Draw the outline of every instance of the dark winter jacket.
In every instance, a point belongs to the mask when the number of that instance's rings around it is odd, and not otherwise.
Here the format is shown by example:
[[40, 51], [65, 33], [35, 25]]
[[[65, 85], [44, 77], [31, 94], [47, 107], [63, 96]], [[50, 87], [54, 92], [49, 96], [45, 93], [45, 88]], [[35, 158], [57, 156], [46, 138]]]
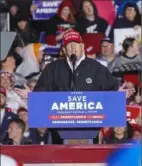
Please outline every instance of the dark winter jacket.
[[[94, 60], [87, 58], [81, 62], [81, 63], [75, 70], [74, 75], [74, 79], [76, 84], [74, 84], [76, 90], [79, 91], [114, 91], [118, 90], [119, 84], [117, 80], [111, 75], [107, 68], [102, 65], [98, 62]], [[68, 91], [72, 90], [71, 86], [72, 80], [72, 72], [68, 64], [65, 59], [60, 59], [48, 65], [42, 73], [35, 87], [34, 91]]]

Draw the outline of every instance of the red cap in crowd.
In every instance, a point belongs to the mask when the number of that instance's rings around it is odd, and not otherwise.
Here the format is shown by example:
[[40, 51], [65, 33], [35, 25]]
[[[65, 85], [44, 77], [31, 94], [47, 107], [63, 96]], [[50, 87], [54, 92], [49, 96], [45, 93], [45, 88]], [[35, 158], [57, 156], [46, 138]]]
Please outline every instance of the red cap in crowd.
[[138, 75], [134, 74], [125, 74], [123, 78], [125, 81], [128, 81], [134, 84], [134, 85], [138, 85], [140, 81], [139, 80], [139, 79]]
[[5, 96], [6, 96], [6, 92], [5, 88], [1, 87], [0, 88], [0, 93], [4, 95]]
[[65, 33], [63, 37], [63, 46], [65, 46], [69, 43], [74, 41], [79, 43], [83, 43], [83, 41], [81, 35], [79, 34], [80, 33], [72, 29], [71, 29], [66, 32]]

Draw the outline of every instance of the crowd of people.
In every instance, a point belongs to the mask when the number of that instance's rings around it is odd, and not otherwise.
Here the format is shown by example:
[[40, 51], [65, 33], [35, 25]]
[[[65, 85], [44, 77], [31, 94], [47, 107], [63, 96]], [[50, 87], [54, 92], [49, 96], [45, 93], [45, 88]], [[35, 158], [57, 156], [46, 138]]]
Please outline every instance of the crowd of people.
[[[131, 89], [127, 94], [127, 105], [137, 107], [141, 107], [142, 101], [141, 90], [142, 86], [141, 79], [142, 50], [141, 43], [141, 38], [137, 38], [129, 36], [125, 38], [122, 44], [122, 50], [116, 53], [115, 48], [115, 37], [114, 33], [115, 29], [121, 29], [128, 28], [141, 31], [141, 14], [135, 1], [126, 3], [121, 14], [117, 14], [112, 26], [110, 26], [107, 20], [99, 16], [95, 3], [90, 0], [82, 0], [80, 6], [80, 11], [77, 12], [71, 0], [63, 0], [60, 5], [57, 14], [48, 20], [36, 21], [32, 20], [32, 13], [36, 10], [37, 6], [32, 4], [30, 0], [21, 7], [21, 2], [13, 0], [2, 0], [0, 3], [3, 4], [3, 9], [1, 6], [1, 13], [8, 12], [10, 15], [10, 31], [16, 31], [16, 37], [6, 58], [0, 62], [0, 102], [0, 112], [1, 116], [0, 127], [0, 143], [8, 145], [38, 144], [42, 145], [47, 144], [60, 144], [64, 143], [56, 129], [39, 128], [33, 129], [28, 127], [28, 109], [27, 107], [28, 93], [32, 91], [66, 91], [70, 90], [87, 91], [101, 91], [120, 90]], [[94, 138], [94, 143], [102, 144], [121, 143], [126, 143], [136, 139], [139, 139], [141, 134], [141, 111], [136, 119], [137, 123], [133, 125], [128, 122], [126, 127], [110, 128], [101, 128], [97, 138]], [[69, 58], [72, 54], [76, 54], [78, 59], [75, 70], [76, 73], [84, 73], [79, 75], [76, 74], [78, 82], [77, 86], [70, 83], [70, 74], [73, 69], [70, 63]], [[88, 39], [86, 42], [86, 37], [88, 37], [95, 42], [93, 46], [88, 45]], [[85, 78], [92, 78], [91, 83], [84, 83]], [[71, 42], [68, 38], [74, 33], [74, 38], [71, 37]], [[82, 62], [85, 64], [81, 66]]]

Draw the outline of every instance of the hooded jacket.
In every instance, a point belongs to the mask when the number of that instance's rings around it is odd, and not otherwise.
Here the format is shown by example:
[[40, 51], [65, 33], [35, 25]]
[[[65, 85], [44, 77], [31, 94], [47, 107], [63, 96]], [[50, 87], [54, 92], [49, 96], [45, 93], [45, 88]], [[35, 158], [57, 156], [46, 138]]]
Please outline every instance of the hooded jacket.
[[[141, 16], [138, 8], [136, 4], [134, 3], [126, 3], [125, 7], [124, 8], [123, 15], [122, 13], [122, 18], [117, 18], [115, 22], [114, 23], [114, 28], [130, 28], [135, 26], [136, 25], [140, 25], [141, 27]], [[136, 19], [135, 17], [134, 21], [131, 21], [126, 18], [125, 13], [127, 7], [131, 7], [135, 8], [136, 14]]]
[[89, 0], [84, 0], [90, 2], [92, 4], [94, 11], [95, 20], [93, 21], [88, 20], [85, 16], [85, 13], [83, 11], [83, 3], [85, 1], [82, 1], [81, 8], [82, 13], [81, 11], [82, 16], [78, 21], [78, 23], [76, 27], [76, 30], [80, 32], [82, 35], [86, 33], [101, 33], [105, 35], [106, 29], [107, 31], [108, 23], [108, 22], [102, 18], [98, 16], [98, 12], [96, 7], [94, 3], [93, 2]]
[[[73, 86], [77, 86], [73, 89], [75, 89], [78, 91], [114, 91], [118, 90], [119, 86], [119, 84], [117, 80], [111, 75], [107, 68], [102, 65], [98, 62], [92, 59], [86, 58], [84, 59], [74, 71], [74, 79], [76, 84]], [[60, 59], [55, 61], [47, 66], [42, 73], [35, 87], [34, 91], [69, 91], [74, 88], [72, 88], [72, 81], [71, 83], [72, 76], [72, 72], [68, 64], [66, 59], [64, 58], [65, 59]]]
[[[137, 25], [141, 26], [141, 16], [138, 8], [136, 4], [134, 3], [126, 3], [125, 7], [124, 5], [124, 10], [122, 16], [123, 17], [118, 18], [120, 17], [115, 18], [117, 19], [115, 20], [110, 33], [110, 38], [113, 38], [113, 35], [114, 29], [125, 28], [132, 28]], [[127, 7], [131, 7], [135, 8], [136, 14], [136, 19], [135, 17], [134, 21], [131, 21], [126, 18], [125, 13]]]
[[66, 0], [62, 2], [59, 7], [57, 15], [53, 17], [46, 23], [45, 27], [47, 27], [46, 30], [47, 28], [46, 34], [47, 32], [47, 36], [46, 38], [47, 44], [51, 45], [55, 45], [59, 42], [56, 41], [56, 35], [57, 35], [67, 30], [68, 29], [72, 28], [74, 27], [74, 23], [75, 23], [73, 19], [69, 18], [67, 21], [62, 19], [61, 16], [61, 12], [64, 7], [68, 6], [70, 9], [71, 15], [74, 16], [74, 12], [75, 13], [71, 2], [69, 1], [71, 0]]

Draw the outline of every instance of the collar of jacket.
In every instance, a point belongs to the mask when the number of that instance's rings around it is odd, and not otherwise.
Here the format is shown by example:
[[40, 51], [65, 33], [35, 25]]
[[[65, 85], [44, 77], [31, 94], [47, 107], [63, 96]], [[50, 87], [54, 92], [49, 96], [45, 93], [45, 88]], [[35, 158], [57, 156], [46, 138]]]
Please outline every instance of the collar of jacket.
[[[75, 69], [79, 66], [82, 61], [85, 60], [86, 57], [84, 53], [83, 53], [82, 57], [77, 61], [75, 65]], [[69, 61], [69, 57], [67, 57], [67, 62], [72, 72], [73, 72], [73, 66], [70, 60]]]

